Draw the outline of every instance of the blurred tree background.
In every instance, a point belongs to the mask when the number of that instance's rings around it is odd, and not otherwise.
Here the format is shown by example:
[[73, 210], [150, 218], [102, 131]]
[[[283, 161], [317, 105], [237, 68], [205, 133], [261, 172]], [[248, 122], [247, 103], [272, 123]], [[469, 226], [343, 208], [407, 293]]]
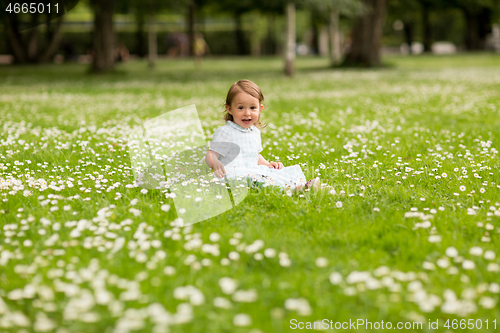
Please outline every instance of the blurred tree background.
[[[149, 67], [154, 67], [158, 57], [189, 57], [195, 55], [197, 42], [201, 39], [205, 41], [211, 56], [282, 56], [284, 60], [284, 73], [292, 75], [295, 56], [330, 56], [332, 66], [377, 66], [381, 64], [381, 53], [402, 53], [411, 55], [426, 52], [498, 51], [500, 47], [500, 0], [218, 0], [175, 0], [169, 1], [147, 0], [82, 0], [65, 2], [69, 12], [63, 16], [38, 15], [0, 11], [0, 54], [9, 55], [12, 63], [19, 64], [27, 63], [40, 64], [50, 62], [76, 61], [90, 63], [92, 72], [112, 71], [116, 62], [147, 57]], [[6, 8], [11, 1], [0, 0], [2, 7]]]

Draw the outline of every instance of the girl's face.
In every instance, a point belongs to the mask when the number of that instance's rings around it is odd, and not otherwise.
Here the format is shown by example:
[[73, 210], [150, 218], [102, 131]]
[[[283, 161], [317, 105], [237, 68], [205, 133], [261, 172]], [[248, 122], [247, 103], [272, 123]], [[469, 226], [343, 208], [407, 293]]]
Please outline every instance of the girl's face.
[[261, 112], [264, 106], [260, 104], [258, 99], [245, 92], [240, 92], [234, 97], [232, 102], [230, 106], [226, 104], [226, 111], [233, 116], [233, 121], [240, 126], [244, 128], [249, 128], [256, 123]]

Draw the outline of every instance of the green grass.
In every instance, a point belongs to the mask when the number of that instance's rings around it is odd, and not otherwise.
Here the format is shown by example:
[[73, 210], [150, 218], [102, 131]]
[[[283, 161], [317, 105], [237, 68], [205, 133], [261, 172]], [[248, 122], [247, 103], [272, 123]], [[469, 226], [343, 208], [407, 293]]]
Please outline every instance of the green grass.
[[[439, 320], [441, 332], [447, 319], [483, 319], [482, 331], [493, 331], [492, 320], [500, 327], [498, 257], [500, 222], [499, 130], [500, 102], [499, 55], [479, 55], [392, 57], [384, 60], [391, 66], [373, 70], [329, 69], [327, 58], [298, 58], [295, 78], [283, 77], [281, 58], [252, 59], [242, 58], [207, 59], [200, 70], [189, 60], [161, 61], [153, 71], [143, 62], [121, 64], [117, 73], [90, 77], [84, 65], [53, 65], [41, 67], [0, 67], [0, 332], [52, 331], [57, 332], [197, 332], [292, 332], [290, 321], [310, 322], [327, 319], [337, 322], [364, 319], [374, 322], [423, 322], [424, 331], [428, 331], [428, 320]], [[300, 163], [308, 179], [318, 175], [336, 191], [290, 197], [273, 191], [253, 189], [243, 202], [225, 213], [192, 226], [176, 229], [171, 223], [178, 217], [172, 200], [156, 189], [141, 194], [140, 187], [125, 186], [134, 183], [126, 140], [131, 129], [149, 119], [187, 105], [196, 104], [208, 141], [216, 128], [223, 125], [222, 104], [230, 84], [244, 77], [257, 83], [263, 91], [265, 108], [260, 118], [269, 126], [262, 130], [263, 156], [269, 161], [278, 160], [288, 166]], [[259, 260], [244, 247], [260, 239], [265, 245], [256, 252], [263, 254], [266, 248], [276, 249], [276, 255]], [[237, 290], [251, 292], [234, 296], [224, 294], [219, 284], [223, 276], [237, 280]], [[188, 248], [192, 238], [200, 238], [204, 244], [218, 244], [219, 253], [205, 253], [201, 247]], [[251, 325], [234, 326], [237, 313], [250, 315]], [[289, 305], [291, 299], [304, 299], [298, 310]], [[340, 272], [341, 282], [330, 283], [332, 272]], [[190, 295], [179, 288], [190, 285], [197, 289]], [[44, 179], [51, 188], [41, 190], [39, 179]], [[405, 217], [405, 212], [421, 212], [420, 217]], [[450, 246], [458, 249], [458, 256], [451, 259]], [[222, 296], [230, 308], [217, 307]], [[209, 240], [211, 233], [220, 234], [220, 241]], [[173, 207], [166, 213], [159, 208], [166, 203]], [[320, 257], [327, 258], [327, 265], [315, 264]], [[221, 260], [239, 254], [239, 260]]]

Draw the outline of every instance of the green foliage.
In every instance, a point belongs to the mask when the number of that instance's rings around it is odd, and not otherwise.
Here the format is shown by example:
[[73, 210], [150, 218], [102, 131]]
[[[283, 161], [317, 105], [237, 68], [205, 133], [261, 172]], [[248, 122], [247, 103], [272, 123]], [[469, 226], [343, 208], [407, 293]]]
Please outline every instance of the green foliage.
[[354, 0], [300, 0], [306, 7], [324, 13], [328, 14], [332, 9], [337, 10], [341, 14], [347, 16], [354, 16], [362, 14], [364, 7], [363, 3], [358, 0], [352, 1]]

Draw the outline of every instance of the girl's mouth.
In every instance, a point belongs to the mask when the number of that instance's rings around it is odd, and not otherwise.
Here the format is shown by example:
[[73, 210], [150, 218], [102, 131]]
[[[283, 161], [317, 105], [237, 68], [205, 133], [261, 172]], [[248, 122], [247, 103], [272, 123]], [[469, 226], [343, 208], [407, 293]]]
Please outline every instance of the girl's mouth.
[[252, 120], [250, 119], [243, 119], [242, 121], [245, 123], [248, 123]]

